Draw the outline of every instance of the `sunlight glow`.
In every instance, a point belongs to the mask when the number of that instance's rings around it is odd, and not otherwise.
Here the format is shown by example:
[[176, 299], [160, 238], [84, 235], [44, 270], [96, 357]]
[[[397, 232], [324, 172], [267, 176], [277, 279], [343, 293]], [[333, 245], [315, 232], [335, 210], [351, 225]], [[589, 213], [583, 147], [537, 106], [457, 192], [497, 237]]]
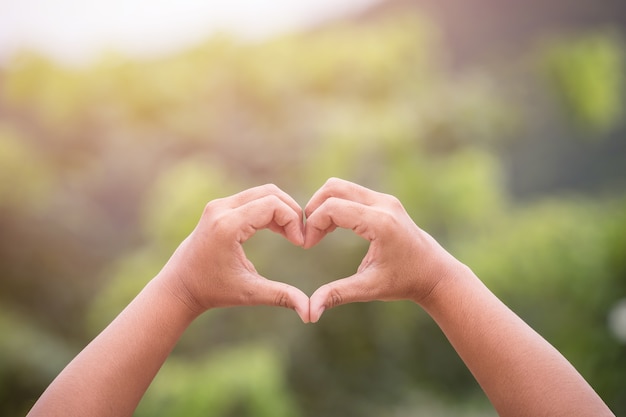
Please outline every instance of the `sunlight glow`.
[[173, 1], [163, 0], [115, 0], [103, 1], [85, 0], [28, 0], [14, 1], [1, 0], [0, 5], [0, 60], [22, 49], [32, 49], [65, 61], [80, 62], [92, 58], [103, 50], [114, 50], [136, 55], [161, 54], [196, 43], [218, 32], [226, 32], [245, 39], [261, 39], [281, 33], [301, 29], [327, 19], [369, 6], [377, 0], [344, 0], [340, 2], [329, 0], [302, 0], [298, 1], [280, 0], [247, 1], [241, 0], [219, 1], [184, 0]]

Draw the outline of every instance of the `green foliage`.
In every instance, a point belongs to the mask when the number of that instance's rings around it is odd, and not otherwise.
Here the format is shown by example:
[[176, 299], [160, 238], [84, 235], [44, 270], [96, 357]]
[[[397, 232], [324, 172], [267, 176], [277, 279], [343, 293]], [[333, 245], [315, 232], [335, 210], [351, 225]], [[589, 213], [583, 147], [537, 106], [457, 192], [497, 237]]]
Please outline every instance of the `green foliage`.
[[128, 254], [107, 270], [108, 281], [93, 303], [89, 318], [89, 328], [95, 332], [99, 331], [119, 313], [160, 269], [165, 261], [181, 241], [193, 230], [207, 202], [234, 192], [237, 188], [229, 185], [222, 172], [196, 158], [190, 158], [179, 162], [163, 171], [146, 196], [141, 218], [142, 233], [149, 244]]
[[164, 171], [156, 180], [149, 194], [146, 199], [142, 219], [144, 234], [149, 241], [157, 245], [164, 245], [172, 250], [172, 245], [177, 245], [193, 230], [199, 219], [205, 206], [209, 201], [226, 196], [238, 191], [236, 187], [230, 184], [217, 164], [197, 158], [194, 158], [178, 162]]
[[600, 34], [581, 36], [573, 40], [557, 41], [545, 47], [542, 60], [545, 71], [551, 82], [555, 92], [573, 118], [582, 125], [588, 128], [601, 131], [612, 129], [619, 123], [624, 111], [624, 94], [626, 67], [624, 62], [623, 43], [619, 37], [613, 34]]
[[[207, 202], [265, 182], [274, 182], [303, 204], [328, 177], [339, 176], [399, 197], [416, 222], [477, 271], [489, 285], [571, 359], [618, 412], [626, 409], [619, 396], [626, 364], [622, 348], [605, 325], [609, 310], [626, 292], [624, 202], [602, 196], [560, 197], [520, 205], [508, 192], [505, 164], [498, 150], [520, 125], [539, 131], [533, 120], [524, 120], [498, 80], [484, 70], [449, 72], [436, 29], [417, 16], [408, 15], [370, 23], [341, 23], [306, 34], [286, 36], [254, 45], [219, 36], [186, 52], [147, 62], [109, 54], [91, 68], [68, 69], [31, 54], [18, 57], [0, 74], [2, 119], [0, 131], [0, 225], [51, 223], [68, 234], [42, 243], [37, 232], [18, 240], [0, 232], [3, 287], [31, 293], [31, 301], [45, 288], [66, 302], [79, 296], [85, 299], [66, 322], [85, 320], [85, 329], [72, 334], [84, 344], [113, 319], [159, 270], [178, 244], [192, 231]], [[194, 323], [152, 386], [136, 415], [304, 415], [375, 416], [386, 412], [472, 415], [483, 412], [484, 396], [435, 324], [411, 303], [351, 304], [327, 312], [317, 326], [299, 326], [293, 311], [264, 308], [213, 310]], [[623, 59], [618, 39], [601, 35], [553, 44], [545, 49], [545, 68], [575, 119], [595, 129], [613, 128], [620, 118], [623, 82]], [[268, 231], [258, 234], [245, 244], [246, 252], [262, 275], [296, 285], [309, 294], [324, 283], [354, 273], [368, 245], [349, 231], [337, 231], [307, 253]], [[12, 313], [0, 319], [2, 364], [2, 381], [9, 381], [15, 373], [50, 376], [65, 358], [54, 337]], [[39, 303], [39, 314], [59, 315], [58, 303]], [[21, 393], [10, 410], [22, 410], [31, 398]], [[73, 266], [72, 281], [64, 277], [63, 262]], [[270, 345], [272, 337], [281, 340], [280, 354]], [[447, 401], [479, 406], [445, 406]]]
[[81, 73], [60, 67], [42, 57], [28, 53], [23, 53], [13, 60], [13, 70], [8, 72], [5, 83], [6, 87], [2, 95], [4, 99], [18, 107], [26, 106], [33, 107], [44, 118], [46, 123], [57, 128], [71, 123], [82, 110], [84, 102], [81, 93], [83, 88]]
[[385, 188], [400, 199], [409, 213], [424, 227], [435, 232], [448, 233], [458, 235], [478, 229], [483, 225], [501, 216], [506, 206], [506, 200], [501, 182], [502, 176], [502, 169], [496, 158], [490, 153], [477, 149], [469, 149], [443, 157], [425, 157], [406, 151], [399, 153], [387, 172], [388, 182]]
[[136, 413], [137, 416], [169, 416], [176, 415], [213, 417], [224, 416], [297, 417], [300, 413], [287, 387], [284, 377], [284, 369], [280, 357], [269, 347], [250, 345], [244, 345], [220, 351], [214, 351], [208, 356], [191, 361], [175, 358], [168, 361], [148, 391]]
[[[24, 415], [39, 394], [40, 387], [49, 383], [71, 359], [73, 353], [59, 337], [51, 334], [44, 329], [34, 324], [26, 317], [16, 313], [5, 306], [0, 306], [0, 371], [0, 409], [3, 415]], [[28, 401], [23, 403], [16, 402], [15, 398], [28, 398]]]
[[[621, 367], [626, 361], [619, 340], [611, 334], [607, 322], [611, 307], [620, 299], [626, 296], [626, 289], [623, 284], [624, 272], [612, 265], [617, 235], [621, 246], [626, 238], [626, 225], [623, 221], [624, 201], [603, 205], [578, 199], [564, 199], [542, 202], [526, 208], [499, 224], [492, 225], [493, 230], [468, 244], [461, 245], [461, 258], [472, 267], [493, 291], [562, 352], [595, 387], [602, 387], [607, 394], [620, 391]], [[606, 353], [601, 356], [593, 355], [600, 350]]]
[[0, 125], [0, 206], [35, 208], [48, 193], [51, 185], [50, 171], [46, 169], [45, 161], [39, 153], [29, 145], [27, 141], [16, 132], [7, 126]]
[[11, 335], [11, 339], [4, 337], [0, 339], [1, 365], [2, 370], [5, 371], [10, 368], [23, 373], [22, 378], [51, 380], [71, 358], [69, 350], [58, 338], [43, 331], [24, 317], [3, 307], [0, 316], [0, 332], [4, 335]]
[[116, 263], [105, 270], [107, 281], [92, 303], [87, 318], [87, 327], [92, 335], [96, 335], [122, 311], [160, 269], [168, 256], [167, 252], [150, 247], [151, 248], [139, 249], [121, 259]]

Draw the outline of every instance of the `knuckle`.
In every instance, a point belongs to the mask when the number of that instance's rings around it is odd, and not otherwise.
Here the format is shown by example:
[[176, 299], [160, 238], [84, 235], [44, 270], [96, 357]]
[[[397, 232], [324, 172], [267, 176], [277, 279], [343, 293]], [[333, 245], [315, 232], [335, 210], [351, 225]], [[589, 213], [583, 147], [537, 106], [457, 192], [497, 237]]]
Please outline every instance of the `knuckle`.
[[261, 197], [257, 200], [256, 200], [255, 204], [257, 204], [264, 208], [267, 208], [276, 204], [281, 201], [280, 200], [280, 199], [277, 195], [273, 194], [268, 194]]
[[385, 194], [385, 198], [386, 198], [390, 207], [395, 210], [402, 209], [403, 209], [403, 206], [400, 200], [395, 196], [389, 194]]
[[273, 204], [281, 203], [282, 201], [278, 196], [274, 194], [270, 194], [265, 197], [267, 199], [268, 203]]
[[343, 304], [343, 298], [339, 291], [337, 289], [331, 288], [328, 294], [327, 299], [327, 303], [329, 308], [332, 308], [337, 306]]
[[273, 183], [268, 183], [261, 186], [261, 189], [269, 194], [275, 194], [280, 191], [279, 187]]
[[281, 284], [279, 288], [276, 290], [273, 301], [274, 305], [282, 307], [290, 308], [294, 307], [289, 293], [289, 287], [285, 284]]
[[335, 211], [340, 201], [340, 199], [336, 197], [332, 196], [330, 196], [322, 203], [320, 207], [323, 207], [325, 211], [331, 212]]
[[217, 237], [229, 236], [233, 228], [233, 223], [229, 217], [229, 211], [225, 211], [220, 201], [214, 200], [205, 205], [200, 223], [203, 230], [210, 232]]
[[259, 199], [255, 204], [257, 210], [260, 210], [260, 212], [267, 213], [273, 212], [275, 216], [279, 216], [281, 212], [278, 209], [282, 202], [278, 196], [274, 195], [267, 195]]
[[397, 226], [397, 219], [393, 214], [386, 212], [382, 212], [378, 217], [381, 231], [382, 230], [394, 230]]
[[230, 236], [233, 230], [233, 222], [230, 220], [228, 215], [221, 213], [221, 214], [213, 216], [212, 227], [211, 227], [214, 235], [219, 238]]
[[290, 308], [291, 305], [290, 300], [287, 294], [283, 292], [279, 292], [276, 296], [274, 302], [275, 305], [281, 307]]
[[324, 185], [325, 189], [326, 188], [334, 189], [340, 187], [343, 182], [344, 181], [336, 177], [329, 177]]
[[203, 215], [206, 216], [212, 216], [217, 211], [220, 204], [221, 199], [217, 199], [211, 201], [206, 204], [203, 211]]

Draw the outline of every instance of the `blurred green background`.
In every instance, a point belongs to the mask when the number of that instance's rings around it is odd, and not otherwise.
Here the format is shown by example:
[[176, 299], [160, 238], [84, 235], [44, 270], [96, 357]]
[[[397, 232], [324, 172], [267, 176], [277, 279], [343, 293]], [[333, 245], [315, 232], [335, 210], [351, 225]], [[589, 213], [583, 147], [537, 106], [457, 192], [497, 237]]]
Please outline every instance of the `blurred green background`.
[[[166, 261], [176, 246], [193, 228], [206, 202], [265, 182], [275, 183], [303, 204], [329, 176], [341, 177], [399, 197], [415, 221], [476, 272], [500, 298], [553, 344], [575, 365], [617, 415], [626, 415], [626, 130], [624, 114], [626, 72], [623, 6], [616, 2], [551, 2], [552, 16], [536, 2], [499, 5], [489, 0], [471, 0], [453, 12], [429, 2], [383, 1], [353, 16], [326, 22], [309, 30], [248, 43], [226, 35], [215, 36], [194, 47], [157, 58], [139, 59], [110, 52], [86, 67], [69, 67], [36, 53], [20, 52], [0, 67], [0, 417], [24, 414], [63, 366], [123, 308]], [[206, 313], [188, 330], [141, 403], [136, 416], [466, 416], [495, 416], [495, 412], [433, 321], [414, 304], [400, 302], [346, 305], [327, 312], [317, 325], [303, 325], [292, 311], [265, 307], [227, 309]], [[336, 232], [307, 252], [264, 230], [244, 244], [247, 254], [264, 276], [291, 283], [310, 294], [321, 284], [353, 273], [367, 248], [366, 242], [345, 231]]]

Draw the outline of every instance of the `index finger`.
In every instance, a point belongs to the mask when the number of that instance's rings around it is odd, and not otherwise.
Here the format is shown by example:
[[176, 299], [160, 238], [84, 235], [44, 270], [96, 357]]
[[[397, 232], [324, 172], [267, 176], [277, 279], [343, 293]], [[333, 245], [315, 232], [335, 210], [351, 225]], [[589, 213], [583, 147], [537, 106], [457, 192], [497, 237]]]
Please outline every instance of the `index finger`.
[[385, 210], [374, 206], [370, 206], [357, 202], [334, 197], [330, 197], [323, 202], [309, 217], [305, 225], [305, 238], [304, 247], [309, 248], [315, 245], [327, 234], [331, 232], [337, 227], [353, 230], [358, 235], [369, 241], [373, 241], [376, 238], [378, 227], [388, 227], [389, 217]]
[[239, 239], [240, 243], [251, 237], [257, 231], [261, 229], [267, 228], [286, 237], [289, 241], [298, 246], [303, 245], [304, 241], [303, 237], [302, 214], [301, 210], [295, 211], [281, 199], [274, 195], [271, 195], [252, 201], [233, 210], [239, 218], [240, 224], [239, 229], [242, 234]]
[[269, 196], [275, 196], [277, 197], [290, 207], [302, 217], [302, 209], [298, 203], [288, 194], [274, 184], [266, 184], [245, 190], [224, 199], [224, 201], [228, 203], [229, 208], [235, 208], [240, 207], [255, 200], [257, 200]]
[[380, 193], [374, 191], [352, 182], [337, 178], [329, 178], [326, 182], [311, 198], [305, 207], [305, 214], [308, 217], [324, 203], [328, 199], [334, 197], [359, 203], [368, 206], [374, 205], [380, 197]]

